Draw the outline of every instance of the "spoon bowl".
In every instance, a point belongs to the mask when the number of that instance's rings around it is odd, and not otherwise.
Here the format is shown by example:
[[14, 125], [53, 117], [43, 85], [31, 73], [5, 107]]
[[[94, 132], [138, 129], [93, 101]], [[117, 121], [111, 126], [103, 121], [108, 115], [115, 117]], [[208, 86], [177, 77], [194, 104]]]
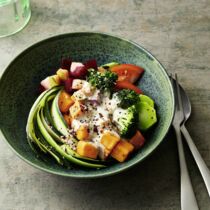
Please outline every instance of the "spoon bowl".
[[183, 123], [185, 123], [189, 118], [191, 114], [191, 103], [189, 98], [185, 91], [180, 84], [180, 91], [183, 105], [184, 115], [185, 118]]

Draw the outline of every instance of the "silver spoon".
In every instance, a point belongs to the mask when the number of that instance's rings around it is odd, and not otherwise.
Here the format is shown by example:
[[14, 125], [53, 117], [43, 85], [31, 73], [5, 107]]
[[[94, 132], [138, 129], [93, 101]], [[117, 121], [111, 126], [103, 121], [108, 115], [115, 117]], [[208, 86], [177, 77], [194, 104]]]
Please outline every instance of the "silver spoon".
[[181, 126], [181, 131], [184, 136], [189, 147], [197, 165], [203, 178], [205, 184], [208, 192], [210, 198], [210, 172], [206, 164], [201, 156], [192, 139], [190, 135], [185, 126], [186, 121], [188, 120], [191, 114], [191, 104], [189, 99], [186, 93], [182, 87], [180, 85], [181, 90], [182, 91], [180, 91], [183, 104], [183, 110], [185, 119]]

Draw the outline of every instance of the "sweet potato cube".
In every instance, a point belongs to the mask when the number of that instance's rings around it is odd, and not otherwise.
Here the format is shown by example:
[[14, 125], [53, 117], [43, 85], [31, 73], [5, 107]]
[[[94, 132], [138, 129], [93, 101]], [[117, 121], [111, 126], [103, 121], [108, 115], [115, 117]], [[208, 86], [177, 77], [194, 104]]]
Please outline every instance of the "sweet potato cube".
[[134, 147], [133, 145], [128, 142], [124, 140], [120, 140], [116, 146], [114, 148], [111, 153], [111, 156], [115, 159], [120, 162], [124, 162], [125, 160], [132, 151], [133, 151]]
[[72, 122], [72, 118], [69, 114], [65, 114], [63, 115], [64, 119], [69, 127], [70, 127]]
[[59, 77], [60, 80], [63, 81], [67, 80], [69, 77], [69, 71], [65, 69], [60, 69], [62, 68], [58, 69], [56, 73]]
[[71, 95], [67, 93], [67, 92], [63, 90], [63, 92], [62, 90], [59, 96], [58, 103], [59, 108], [62, 113], [65, 113], [69, 111], [70, 105], [71, 107], [74, 103], [74, 102], [71, 97]]
[[102, 145], [103, 143], [104, 147], [110, 151], [111, 151], [120, 140], [119, 136], [112, 134], [114, 133], [109, 132], [105, 132], [102, 136], [101, 139], [100, 143], [101, 142]]
[[82, 114], [82, 112], [81, 105], [79, 101], [75, 101], [75, 103], [71, 106], [69, 110], [70, 112], [70, 114], [72, 118], [76, 118]]
[[134, 150], [135, 148], [136, 150], [141, 148], [144, 144], [145, 143], [145, 139], [143, 135], [142, 135], [140, 131], [137, 131], [135, 135], [130, 139], [129, 143], [130, 143], [134, 146]]
[[78, 130], [76, 132], [76, 136], [78, 140], [88, 140], [89, 136], [88, 127], [81, 125], [83, 126], [80, 126]]
[[92, 143], [84, 141], [79, 141], [77, 145], [77, 153], [82, 156], [85, 157], [96, 159], [98, 155], [98, 148]]

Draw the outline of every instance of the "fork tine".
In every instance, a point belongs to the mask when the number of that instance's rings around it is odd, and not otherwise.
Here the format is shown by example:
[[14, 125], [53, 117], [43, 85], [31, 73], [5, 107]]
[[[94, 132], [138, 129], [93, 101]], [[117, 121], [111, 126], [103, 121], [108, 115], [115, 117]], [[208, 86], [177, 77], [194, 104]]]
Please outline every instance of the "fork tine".
[[183, 107], [182, 100], [181, 96], [180, 89], [178, 81], [178, 77], [176, 73], [175, 74], [175, 79], [176, 87], [177, 97], [178, 101], [177, 99], [178, 104], [176, 105], [178, 105], [178, 109], [183, 112]]

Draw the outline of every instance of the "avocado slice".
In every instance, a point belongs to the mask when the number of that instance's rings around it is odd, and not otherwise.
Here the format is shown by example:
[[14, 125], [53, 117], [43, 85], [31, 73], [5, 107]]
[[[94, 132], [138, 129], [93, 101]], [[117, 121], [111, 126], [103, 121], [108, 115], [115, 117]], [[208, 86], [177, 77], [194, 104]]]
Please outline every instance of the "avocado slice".
[[140, 98], [140, 102], [145, 102], [149, 104], [150, 106], [154, 108], [154, 99], [153, 101], [150, 97], [146, 95], [140, 94], [139, 97]]
[[138, 112], [138, 127], [141, 131], [145, 131], [152, 127], [157, 121], [156, 110], [146, 102], [139, 102], [137, 106]]

